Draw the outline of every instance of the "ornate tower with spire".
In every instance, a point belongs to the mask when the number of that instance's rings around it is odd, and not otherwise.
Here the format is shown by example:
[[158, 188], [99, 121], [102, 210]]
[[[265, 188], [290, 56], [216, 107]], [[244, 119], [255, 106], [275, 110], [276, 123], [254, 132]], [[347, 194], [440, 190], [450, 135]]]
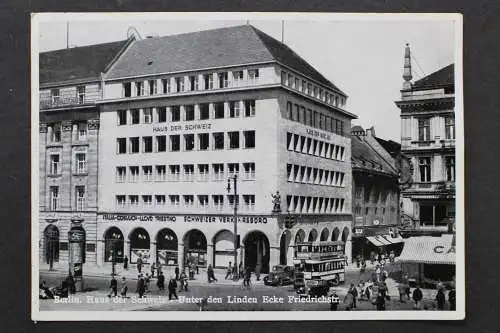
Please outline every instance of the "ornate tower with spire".
[[403, 77], [404, 81], [403, 86], [403, 90], [407, 90], [411, 89], [412, 85], [411, 82], [412, 78], [411, 67], [411, 55], [409, 43], [406, 43], [404, 59], [404, 68]]

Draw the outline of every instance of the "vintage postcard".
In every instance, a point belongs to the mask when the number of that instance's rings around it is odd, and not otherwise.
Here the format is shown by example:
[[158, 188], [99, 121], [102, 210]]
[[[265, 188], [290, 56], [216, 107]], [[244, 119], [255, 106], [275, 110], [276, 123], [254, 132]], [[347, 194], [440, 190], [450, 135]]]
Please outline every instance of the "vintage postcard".
[[321, 14], [285, 13], [33, 13], [32, 18], [32, 320], [282, 320], [465, 319], [463, 173], [462, 22], [460, 14]]

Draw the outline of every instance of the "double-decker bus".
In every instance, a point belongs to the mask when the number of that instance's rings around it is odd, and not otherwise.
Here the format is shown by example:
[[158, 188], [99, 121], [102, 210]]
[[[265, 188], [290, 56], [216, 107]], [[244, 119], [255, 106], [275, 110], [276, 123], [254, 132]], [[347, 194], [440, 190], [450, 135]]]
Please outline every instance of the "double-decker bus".
[[[325, 280], [331, 285], [337, 285], [343, 283], [345, 279], [345, 254], [344, 256], [345, 243], [340, 241], [317, 241], [313, 242], [303, 242], [295, 245], [295, 255], [293, 261], [299, 280], [303, 275], [304, 283], [309, 280]], [[299, 285], [301, 281], [297, 281]]]

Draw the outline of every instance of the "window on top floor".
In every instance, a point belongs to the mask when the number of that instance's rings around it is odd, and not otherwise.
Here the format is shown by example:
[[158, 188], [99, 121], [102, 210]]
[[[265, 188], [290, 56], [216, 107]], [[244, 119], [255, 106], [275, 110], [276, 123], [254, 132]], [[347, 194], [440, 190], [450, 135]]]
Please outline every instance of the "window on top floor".
[[189, 89], [190, 91], [194, 91], [198, 90], [198, 77], [196, 76], [189, 76]]
[[85, 102], [86, 91], [86, 87], [84, 86], [78, 86], [77, 89], [76, 95], [78, 104], [84, 104]]
[[286, 115], [286, 119], [287, 119], [291, 120], [292, 118], [293, 106], [291, 102], [287, 102]]
[[176, 87], [176, 92], [184, 92], [185, 89], [184, 84], [184, 77], [176, 77], [175, 80]]
[[211, 74], [205, 74], [203, 75], [204, 81], [204, 88], [205, 90], [209, 90], [214, 88], [214, 83], [213, 74], [209, 73]]
[[446, 156], [445, 158], [446, 176], [446, 180], [449, 181], [455, 181], [455, 157], [453, 156]]
[[222, 73], [218, 73], [219, 88], [227, 88], [228, 86], [228, 72], [220, 72]]
[[239, 71], [233, 71], [232, 73], [234, 82], [236, 85], [241, 81], [243, 80], [243, 71], [241, 70], [237, 70]]
[[290, 74], [288, 74], [287, 83], [288, 86], [291, 87], [292, 87], [293, 83], [293, 76]]
[[137, 96], [144, 96], [145, 93], [144, 88], [144, 82], [140, 81], [139, 82], [135, 82], [136, 92]]
[[150, 80], [148, 81], [149, 85], [149, 95], [153, 95], [157, 94], [157, 81], [155, 80]]
[[131, 82], [126, 82], [122, 84], [123, 90], [123, 96], [126, 97], [131, 97]]
[[311, 95], [312, 93], [312, 85], [313, 84], [309, 83], [307, 85], [307, 94]]
[[455, 120], [453, 116], [447, 116], [449, 117], [445, 117], [445, 138], [448, 139], [455, 139]]
[[281, 83], [282, 85], [286, 85], [287, 81], [287, 73], [283, 71], [281, 73]]
[[249, 69], [248, 72], [248, 76], [249, 80], [257, 80], [259, 77], [259, 69]]
[[300, 80], [299, 78], [295, 78], [294, 87], [295, 89], [300, 90]]
[[418, 140], [421, 141], [429, 141], [430, 139], [430, 119], [428, 118], [422, 118], [418, 119], [418, 133], [419, 135]]
[[199, 105], [200, 111], [200, 120], [205, 120], [210, 118], [210, 110], [209, 105], [208, 103], [204, 103]]
[[165, 78], [167, 79], [162, 79], [163, 91], [164, 94], [170, 93], [171, 91], [171, 87], [170, 78]]
[[306, 93], [307, 85], [306, 81], [304, 80], [300, 81], [302, 82], [301, 85], [301, 91], [304, 93]]

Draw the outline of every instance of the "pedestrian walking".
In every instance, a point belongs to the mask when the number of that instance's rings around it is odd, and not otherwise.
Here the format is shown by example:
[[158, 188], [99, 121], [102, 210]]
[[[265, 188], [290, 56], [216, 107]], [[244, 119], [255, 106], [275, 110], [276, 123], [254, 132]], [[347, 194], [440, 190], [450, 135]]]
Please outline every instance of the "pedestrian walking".
[[449, 310], [454, 311], [456, 310], [456, 292], [454, 286], [452, 286], [452, 287], [448, 294]]
[[232, 270], [232, 274], [233, 280], [237, 280], [239, 276], [239, 274], [237, 270], [237, 266], [235, 265], [233, 265]]
[[226, 273], [225, 280], [229, 279], [228, 278], [229, 276], [230, 278], [233, 272], [233, 269], [231, 263], [231, 261], [230, 261], [227, 267], [227, 271]]
[[353, 298], [352, 300], [353, 304], [352, 308], [357, 308], [357, 302], [358, 292], [354, 284], [355, 283], [351, 283], [350, 288], [348, 292], [352, 294]]
[[400, 303], [404, 303], [406, 302], [405, 298], [406, 298], [407, 285], [406, 285], [402, 283], [398, 285], [398, 289], [400, 301]]
[[349, 290], [344, 298], [345, 310], [347, 311], [351, 311], [354, 307], [354, 297], [353, 295]]
[[138, 279], [136, 292], [138, 293], [140, 298], [142, 298], [145, 292], [145, 282], [144, 278], [142, 274], [139, 274]]
[[149, 292], [150, 290], [149, 286], [151, 278], [150, 274], [148, 273], [147, 272], [144, 278], [145, 293]]
[[380, 293], [376, 298], [375, 303], [377, 311], [384, 311], [386, 309], [385, 304], [385, 297], [383, 297]]
[[357, 254], [356, 259], [356, 267], [359, 268], [360, 268], [361, 259], [359, 254], [358, 256]]
[[250, 288], [251, 276], [251, 271], [249, 267], [246, 267], [244, 270], [244, 275], [243, 286], [247, 286], [245, 287]]
[[194, 266], [194, 271], [195, 269], [197, 276], [199, 273], [199, 267], [198, 263], [195, 263]]
[[177, 283], [175, 278], [173, 275], [170, 280], [168, 285], [169, 295], [169, 300], [171, 300], [173, 295], [176, 299], [178, 299], [178, 297], [176, 291], [177, 287]]
[[179, 276], [180, 270], [178, 266], [176, 266], [174, 271], [175, 273], [175, 280], [177, 281], [179, 280]]
[[188, 290], [188, 277], [184, 269], [180, 275], [180, 285], [179, 292], [183, 291], [183, 290], [187, 292]]
[[127, 297], [128, 286], [125, 277], [122, 277], [122, 279], [120, 291], [120, 296], [124, 298]]
[[360, 274], [363, 274], [365, 272], [366, 268], [366, 261], [363, 259], [361, 262]]
[[376, 256], [374, 251], [371, 251], [370, 254], [370, 259], [371, 265], [373, 265], [375, 260]]
[[260, 281], [260, 279], [261, 265], [259, 264], [257, 264], [255, 270], [256, 280], [259, 281]]
[[439, 288], [435, 298], [436, 300], [437, 306], [437, 310], [441, 311], [444, 310], [445, 304], [445, 295], [443, 289], [445, 288]]
[[129, 260], [126, 254], [123, 259], [123, 268], [124, 270], [128, 270], [128, 266]]
[[238, 267], [239, 278], [244, 278], [244, 273], [243, 264], [241, 261]]
[[391, 250], [389, 256], [390, 263], [393, 264], [395, 263], [395, 254], [393, 250]]
[[110, 291], [108, 295], [108, 297], [112, 297], [112, 296], [116, 297], [117, 296], [117, 292], [118, 284], [116, 279], [115, 276], [112, 276], [112, 278], [110, 282]]
[[164, 291], [165, 277], [163, 274], [164, 273], [160, 271], [157, 280], [157, 286], [160, 291]]
[[414, 308], [418, 310], [422, 309], [421, 308], [421, 304], [423, 297], [423, 295], [422, 290], [421, 290], [419, 285], [417, 285], [414, 291], [412, 296], [414, 303]]
[[150, 270], [151, 268], [151, 278], [154, 278], [156, 269], [156, 264], [154, 261], [151, 265]]
[[139, 274], [142, 273], [142, 267], [143, 261], [141, 257], [139, 256], [137, 260], [137, 269]]
[[210, 283], [213, 281], [217, 281], [217, 280], [214, 275], [214, 271], [212, 266], [213, 265], [209, 264], [207, 270], [207, 275], [209, 284]]
[[68, 290], [70, 294], [75, 294], [76, 292], [76, 288], [75, 281], [72, 274], [69, 274], [67, 278]]
[[337, 291], [333, 290], [330, 295], [330, 311], [337, 311], [338, 307], [340, 300], [339, 302], [339, 297], [336, 292]]
[[188, 270], [189, 278], [190, 280], [194, 280], [195, 278], [195, 270], [193, 266], [194, 265], [189, 265]]

